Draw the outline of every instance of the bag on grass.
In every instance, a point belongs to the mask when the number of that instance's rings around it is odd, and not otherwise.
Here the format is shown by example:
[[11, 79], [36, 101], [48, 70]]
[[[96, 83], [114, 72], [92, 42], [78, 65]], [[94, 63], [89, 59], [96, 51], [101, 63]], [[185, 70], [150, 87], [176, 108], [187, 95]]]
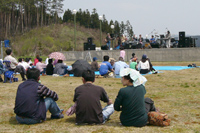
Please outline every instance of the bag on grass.
[[169, 126], [170, 124], [171, 119], [168, 118], [167, 114], [162, 113], [158, 112], [149, 112], [148, 115], [148, 120], [149, 124], [156, 126]]

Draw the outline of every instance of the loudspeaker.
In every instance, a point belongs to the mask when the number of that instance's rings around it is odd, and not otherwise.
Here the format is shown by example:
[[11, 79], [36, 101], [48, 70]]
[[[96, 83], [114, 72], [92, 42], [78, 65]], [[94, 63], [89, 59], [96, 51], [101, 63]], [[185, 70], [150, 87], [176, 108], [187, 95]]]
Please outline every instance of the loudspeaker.
[[190, 47], [190, 37], [185, 37], [185, 47]]
[[179, 32], [179, 47], [186, 47], [185, 40], [185, 32]]
[[88, 40], [88, 44], [92, 45], [93, 44], [93, 40], [90, 36], [87, 40]]
[[107, 45], [103, 45], [102, 47], [101, 45], [101, 50], [108, 50], [108, 46]]
[[89, 50], [89, 46], [88, 43], [84, 43], [84, 51], [87, 50]]
[[125, 49], [131, 49], [131, 45], [129, 43], [125, 43], [124, 48]]
[[90, 45], [90, 50], [95, 50], [96, 49], [96, 45], [95, 44], [91, 44], [93, 45]]
[[84, 43], [84, 51], [87, 50], [95, 50], [96, 49], [96, 45], [94, 44], [92, 44]]

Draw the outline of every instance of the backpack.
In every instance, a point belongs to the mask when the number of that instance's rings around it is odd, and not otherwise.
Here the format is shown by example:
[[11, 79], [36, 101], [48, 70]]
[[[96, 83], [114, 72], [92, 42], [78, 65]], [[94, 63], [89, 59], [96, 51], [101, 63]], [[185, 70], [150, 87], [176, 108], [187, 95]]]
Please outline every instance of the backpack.
[[159, 126], [169, 126], [171, 121], [172, 120], [168, 118], [167, 114], [162, 113], [158, 112], [156, 112], [152, 111], [154, 112], [149, 112], [148, 115], [148, 121], [150, 125]]

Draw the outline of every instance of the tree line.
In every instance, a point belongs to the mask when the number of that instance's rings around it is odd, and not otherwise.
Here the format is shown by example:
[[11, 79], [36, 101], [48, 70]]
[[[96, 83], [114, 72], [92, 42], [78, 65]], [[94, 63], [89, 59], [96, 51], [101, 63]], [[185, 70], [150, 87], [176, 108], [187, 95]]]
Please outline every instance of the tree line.
[[[58, 23], [73, 23], [74, 19], [74, 15], [71, 10], [67, 9], [64, 13], [63, 18], [59, 17], [59, 13], [63, 13], [63, 1], [65, 0], [0, 0], [0, 40], [9, 39], [10, 36], [14, 36], [17, 34], [23, 34], [23, 33], [28, 31], [33, 28], [45, 26]], [[128, 34], [126, 35], [131, 36], [133, 35], [133, 31], [132, 26], [131, 26], [129, 21], [128, 20], [125, 24], [123, 21], [120, 23], [117, 21], [113, 21], [112, 19], [109, 23], [106, 19], [105, 15], [103, 15], [102, 26], [102, 32], [107, 32], [112, 33], [113, 30], [115, 35]], [[83, 11], [80, 8], [76, 14], [76, 22], [82, 26], [87, 27], [85, 28], [99, 29], [100, 27], [100, 23], [99, 16], [95, 7], [91, 13], [87, 10]], [[111, 29], [111, 25], [114, 25], [114, 30]]]
[[61, 3], [65, 0], [0, 0], [0, 37], [2, 41], [2, 39], [6, 39], [10, 36], [13, 36], [19, 33], [23, 33], [33, 28], [41, 26], [45, 26], [51, 24], [57, 23], [62, 20], [58, 17], [58, 14], [63, 12], [63, 8], [62, 10], [63, 4]]
[[[110, 20], [110, 22], [109, 23], [104, 14], [102, 17], [104, 18], [102, 20], [99, 19], [99, 16], [96, 9], [94, 8], [91, 14], [87, 9], [84, 11], [81, 10], [83, 9], [79, 9], [76, 14], [76, 22], [82, 26], [84, 26], [86, 28], [99, 29], [100, 27], [100, 21], [101, 21], [102, 29], [102, 32], [111, 33], [113, 32], [115, 36], [119, 36], [120, 35], [125, 34], [130, 37], [134, 36], [133, 35], [133, 30], [132, 26], [128, 20], [127, 20], [125, 24], [123, 21], [120, 23], [117, 21]], [[74, 20], [74, 16], [73, 11], [72, 11], [69, 9], [65, 11], [63, 17], [63, 22], [73, 22]], [[112, 25], [114, 25], [114, 29], [112, 31], [111, 26]]]

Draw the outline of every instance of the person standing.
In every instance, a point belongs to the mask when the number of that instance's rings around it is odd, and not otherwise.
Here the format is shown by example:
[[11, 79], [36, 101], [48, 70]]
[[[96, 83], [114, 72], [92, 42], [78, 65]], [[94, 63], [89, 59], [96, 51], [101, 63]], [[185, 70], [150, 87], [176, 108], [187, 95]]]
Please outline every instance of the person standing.
[[110, 33], [107, 33], [106, 39], [105, 40], [107, 44], [107, 46], [109, 49], [110, 51], [111, 38]]
[[126, 53], [123, 46], [122, 48], [121, 46], [120, 51], [120, 57], [124, 58], [123, 59], [124, 61], [125, 57], [125, 53]]
[[166, 47], [169, 48], [171, 47], [171, 36], [170, 31], [167, 31], [167, 33], [165, 37], [166, 41]]
[[140, 33], [138, 40], [139, 48], [140, 46], [142, 50], [144, 47], [143, 43], [143, 39]]

